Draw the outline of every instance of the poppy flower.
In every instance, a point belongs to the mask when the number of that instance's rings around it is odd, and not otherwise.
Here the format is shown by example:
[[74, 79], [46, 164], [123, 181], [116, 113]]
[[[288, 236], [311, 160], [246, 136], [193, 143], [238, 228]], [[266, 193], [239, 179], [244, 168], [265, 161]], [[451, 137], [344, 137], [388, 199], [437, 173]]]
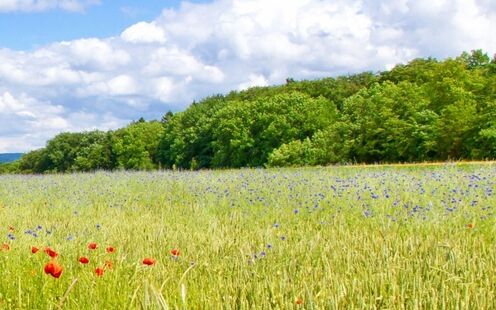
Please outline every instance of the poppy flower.
[[112, 269], [113, 265], [112, 261], [108, 260], [105, 262], [105, 263], [104, 267], [110, 269]]
[[6, 251], [10, 250], [10, 245], [6, 243], [3, 243], [2, 246], [2, 250], [8, 250]]
[[115, 248], [111, 246], [109, 246], [106, 248], [106, 252], [109, 253], [114, 253], [115, 252]]
[[97, 267], [95, 270], [95, 274], [98, 276], [103, 276], [104, 272], [104, 269], [100, 267]]
[[303, 304], [303, 300], [301, 298], [297, 297], [295, 300], [295, 302], [298, 306], [299, 305]]
[[98, 248], [96, 247], [98, 247], [96, 243], [89, 243], [88, 245], [88, 249], [94, 250]]
[[61, 275], [63, 271], [63, 269], [60, 265], [53, 261], [47, 263], [44, 268], [44, 272], [47, 274], [49, 274], [53, 277], [55, 278], [59, 278]]
[[143, 264], [146, 265], [151, 266], [149, 265], [154, 265], [156, 261], [154, 260], [156, 259], [150, 258], [146, 258], [143, 260]]
[[89, 259], [86, 257], [80, 257], [79, 260], [79, 262], [83, 264], [87, 264], [89, 263]]
[[36, 254], [39, 250], [40, 249], [34, 246], [31, 248], [31, 250], [32, 254]]
[[172, 255], [176, 257], [178, 257], [180, 255], [180, 251], [177, 249], [173, 249], [170, 251], [171, 255]]
[[466, 225], [468, 229], [470, 229], [474, 228], [474, 224], [473, 223], [469, 223]]
[[44, 250], [44, 252], [48, 255], [53, 258], [56, 258], [58, 255], [58, 253], [49, 247], [46, 247]]

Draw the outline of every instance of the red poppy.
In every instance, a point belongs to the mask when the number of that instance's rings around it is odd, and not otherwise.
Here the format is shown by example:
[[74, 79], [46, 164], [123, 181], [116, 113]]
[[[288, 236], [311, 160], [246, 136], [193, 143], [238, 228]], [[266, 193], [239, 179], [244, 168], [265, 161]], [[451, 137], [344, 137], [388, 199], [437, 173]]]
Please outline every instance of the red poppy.
[[63, 268], [60, 265], [53, 261], [50, 261], [52, 262], [47, 263], [44, 268], [44, 272], [51, 275], [55, 278], [59, 278], [60, 277], [62, 272], [63, 272]]
[[96, 243], [89, 243], [88, 245], [88, 249], [94, 250], [98, 248], [96, 247], [98, 247]]
[[10, 245], [6, 243], [3, 243], [2, 246], [2, 250], [10, 250]]
[[48, 255], [53, 258], [56, 258], [58, 255], [58, 253], [49, 247], [46, 247], [44, 250], [44, 252]]
[[79, 260], [79, 262], [83, 264], [87, 264], [89, 263], [89, 259], [86, 257], [80, 257]]
[[470, 229], [474, 228], [474, 224], [472, 223], [470, 223], [466, 225], [468, 229]]
[[303, 300], [301, 298], [297, 297], [295, 300], [295, 302], [298, 306], [299, 305], [303, 304]]
[[105, 263], [104, 267], [110, 269], [112, 269], [113, 265], [112, 261], [108, 260], [105, 262]]
[[150, 258], [146, 258], [143, 260], [143, 264], [146, 265], [151, 266], [149, 265], [154, 265], [156, 261], [154, 260], [156, 259]]
[[99, 276], [103, 276], [104, 272], [104, 269], [100, 267], [97, 267], [95, 270], [96, 275]]
[[171, 255], [176, 256], [176, 257], [180, 255], [180, 251], [177, 249], [173, 249], [170, 251]]
[[109, 253], [114, 253], [115, 252], [115, 248], [111, 246], [109, 246], [106, 248], [106, 252]]
[[39, 248], [33, 246], [31, 249], [31, 251], [34, 255], [35, 254], [39, 251]]

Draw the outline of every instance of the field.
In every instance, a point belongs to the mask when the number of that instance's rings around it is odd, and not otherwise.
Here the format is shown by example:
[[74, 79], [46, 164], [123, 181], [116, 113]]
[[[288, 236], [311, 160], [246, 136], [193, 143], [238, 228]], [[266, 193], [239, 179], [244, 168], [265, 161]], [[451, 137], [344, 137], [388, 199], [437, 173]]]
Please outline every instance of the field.
[[[496, 164], [459, 165], [447, 164], [435, 166], [381, 167], [344, 167], [268, 170], [258, 169], [188, 172], [127, 172], [38, 176], [0, 176], [0, 228], [2, 232], [0, 255], [0, 309], [154, 309], [158, 308], [183, 309], [481, 309], [495, 308], [496, 303], [496, 252], [495, 248]], [[62, 274], [57, 268], [44, 270], [49, 261], [62, 268]], [[59, 255], [51, 259], [48, 247]], [[79, 262], [82, 256], [90, 261], [86, 264]]]

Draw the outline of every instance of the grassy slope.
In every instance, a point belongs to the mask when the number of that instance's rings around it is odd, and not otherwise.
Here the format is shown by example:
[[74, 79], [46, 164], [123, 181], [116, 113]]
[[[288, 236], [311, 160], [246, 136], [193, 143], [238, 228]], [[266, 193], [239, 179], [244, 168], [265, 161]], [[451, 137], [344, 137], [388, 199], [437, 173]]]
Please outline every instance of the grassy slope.
[[[11, 250], [0, 251], [0, 308], [44, 308], [56, 306], [74, 279], [79, 279], [62, 302], [69, 309], [137, 307], [149, 308], [166, 304], [173, 308], [186, 305], [193, 309], [304, 308], [490, 308], [494, 305], [496, 266], [494, 205], [495, 165], [442, 166], [363, 169], [356, 167], [267, 170], [240, 170], [195, 172], [109, 173], [39, 176], [0, 176], [0, 226], [6, 237], [12, 225], [14, 240], [3, 237]], [[43, 274], [42, 267], [49, 259], [44, 253], [30, 254], [31, 246], [44, 247], [50, 245], [60, 253], [58, 260], [65, 270], [59, 280]], [[113, 261], [113, 267], [100, 278], [95, 276], [94, 269], [108, 260]], [[157, 259], [156, 266], [147, 267], [140, 264], [145, 256]], [[91, 262], [87, 267], [76, 261], [80, 255], [88, 256]], [[176, 260], [169, 254], [172, 248], [180, 248], [181, 256]], [[93, 252], [85, 247], [90, 242], [96, 242], [101, 246]], [[103, 250], [108, 244], [116, 247], [117, 253], [109, 254]], [[296, 305], [295, 298], [300, 298], [304, 304]]]

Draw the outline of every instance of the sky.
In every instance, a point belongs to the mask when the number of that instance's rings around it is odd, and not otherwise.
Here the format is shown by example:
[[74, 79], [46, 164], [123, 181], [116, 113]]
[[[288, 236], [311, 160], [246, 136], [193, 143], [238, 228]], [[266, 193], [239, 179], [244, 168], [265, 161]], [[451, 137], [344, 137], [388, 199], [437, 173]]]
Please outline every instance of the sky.
[[42, 147], [59, 132], [116, 129], [142, 117], [149, 120], [158, 119], [169, 110], [176, 112], [186, 109], [190, 103], [211, 95], [258, 86], [281, 84], [289, 77], [296, 79], [310, 79], [369, 71], [378, 72], [419, 57], [435, 57], [439, 59], [458, 56], [464, 51], [482, 49], [491, 56], [496, 53], [496, 0], [202, 0], [192, 1], [68, 0], [0, 0], [0, 152], [25, 152]]

